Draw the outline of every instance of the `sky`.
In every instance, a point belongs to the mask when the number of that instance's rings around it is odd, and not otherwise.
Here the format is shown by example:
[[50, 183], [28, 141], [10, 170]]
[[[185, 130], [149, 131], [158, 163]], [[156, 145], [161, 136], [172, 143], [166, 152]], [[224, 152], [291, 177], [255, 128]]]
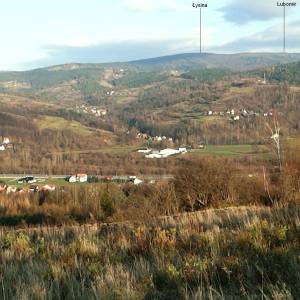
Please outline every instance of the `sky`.
[[[0, 53], [0, 70], [24, 70], [66, 63], [94, 63], [118, 61], [127, 61], [173, 54], [195, 52], [199, 51], [199, 35], [200, 31], [199, 18], [199, 9], [192, 8], [193, 0], [25, 0], [1, 0], [0, 21], [1, 42]], [[214, 53], [263, 52], [282, 52], [283, 14], [283, 7], [277, 7], [277, 1], [271, 0], [206, 0], [208, 7], [202, 9], [202, 19], [203, 51]], [[286, 44], [288, 52], [300, 52], [300, 0], [296, 7], [286, 8], [287, 38]]]

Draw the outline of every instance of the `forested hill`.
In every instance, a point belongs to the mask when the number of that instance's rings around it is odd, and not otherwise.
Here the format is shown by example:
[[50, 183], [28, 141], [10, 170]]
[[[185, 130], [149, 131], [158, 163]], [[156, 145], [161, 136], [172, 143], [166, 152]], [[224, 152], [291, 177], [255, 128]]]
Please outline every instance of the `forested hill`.
[[278, 81], [283, 82], [287, 82], [291, 84], [299, 85], [300, 83], [300, 62], [295, 62], [297, 63], [293, 63], [284, 65], [276, 66], [271, 69], [270, 70], [268, 75], [269, 79]]
[[233, 71], [244, 71], [273, 66], [280, 64], [285, 64], [298, 61], [300, 60], [300, 54], [265, 53], [250, 53], [228, 54], [218, 54], [204, 53], [202, 54], [194, 53], [188, 54], [181, 54], [136, 61], [134, 62], [130, 62], [130, 64], [141, 68], [146, 68], [155, 69], [159, 68], [164, 69], [192, 70], [202, 68], [214, 68], [229, 69]]
[[125, 69], [131, 72], [147, 72], [172, 70], [176, 70], [180, 72], [186, 72], [198, 69], [212, 69], [216, 68], [223, 69], [227, 69], [233, 71], [246, 71], [275, 66], [281, 64], [285, 64], [300, 61], [300, 54], [259, 53], [223, 54], [208, 54], [210, 53], [200, 54], [193, 53], [191, 54], [181, 54], [123, 63], [99, 64], [69, 64], [45, 68], [22, 72], [0, 72], [0, 83], [14, 81], [18, 83], [21, 88], [43, 88], [58, 84], [62, 82], [77, 79], [94, 83], [100, 78], [105, 70], [110, 69]]
[[192, 54], [181, 54], [136, 61], [120, 63], [94, 64], [80, 64], [76, 63], [61, 65], [21, 72], [0, 72], [0, 92], [29, 96], [35, 99], [41, 99], [60, 103], [64, 102], [72, 106], [76, 103], [86, 102], [92, 105], [111, 107], [113, 103], [130, 103], [136, 99], [149, 88], [159, 85], [184, 85], [188, 81], [195, 81], [195, 84], [201, 83], [210, 83], [227, 79], [238, 74], [245, 76], [250, 73], [262, 78], [265, 71], [268, 80], [286, 81], [299, 84], [299, 78], [300, 54], [258, 53], [226, 54]]

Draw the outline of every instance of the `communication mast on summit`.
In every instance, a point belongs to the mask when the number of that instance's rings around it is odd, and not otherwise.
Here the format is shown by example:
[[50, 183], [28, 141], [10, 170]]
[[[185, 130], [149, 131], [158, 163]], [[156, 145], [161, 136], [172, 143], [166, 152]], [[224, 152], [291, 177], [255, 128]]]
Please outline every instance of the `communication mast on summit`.
[[202, 8], [206, 8], [209, 6], [205, 3], [193, 3], [192, 6], [193, 7], [197, 9], [199, 9], [200, 15], [200, 38], [199, 36], [200, 40], [200, 47], [199, 45], [200, 55], [202, 52]]
[[297, 3], [295, 2], [277, 2], [277, 7], [283, 7], [283, 53], [286, 53], [286, 7], [296, 7], [297, 5]]

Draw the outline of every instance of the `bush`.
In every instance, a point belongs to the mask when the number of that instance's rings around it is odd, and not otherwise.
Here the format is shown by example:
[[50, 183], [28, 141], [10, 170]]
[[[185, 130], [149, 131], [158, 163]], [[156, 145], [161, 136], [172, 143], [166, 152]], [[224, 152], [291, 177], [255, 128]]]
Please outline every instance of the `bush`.
[[180, 199], [182, 211], [193, 211], [225, 201], [230, 200], [230, 185], [232, 178], [233, 169], [227, 162], [214, 160], [192, 160], [188, 166], [181, 169], [177, 174], [174, 182], [176, 195]]
[[110, 217], [115, 213], [115, 207], [114, 202], [109, 192], [107, 191], [105, 191], [101, 198], [100, 203], [101, 203], [101, 207], [104, 215], [105, 220]]

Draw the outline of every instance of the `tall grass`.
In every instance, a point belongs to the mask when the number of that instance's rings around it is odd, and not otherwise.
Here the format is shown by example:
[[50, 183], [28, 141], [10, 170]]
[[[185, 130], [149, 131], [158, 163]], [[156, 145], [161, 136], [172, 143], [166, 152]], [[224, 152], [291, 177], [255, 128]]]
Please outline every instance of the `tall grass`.
[[132, 223], [128, 222], [109, 225], [50, 227], [15, 230], [1, 229], [0, 234], [0, 299], [7, 299], [297, 299], [300, 294], [300, 208], [296, 206], [289, 207], [221, 209], [149, 220], [148, 222]]

